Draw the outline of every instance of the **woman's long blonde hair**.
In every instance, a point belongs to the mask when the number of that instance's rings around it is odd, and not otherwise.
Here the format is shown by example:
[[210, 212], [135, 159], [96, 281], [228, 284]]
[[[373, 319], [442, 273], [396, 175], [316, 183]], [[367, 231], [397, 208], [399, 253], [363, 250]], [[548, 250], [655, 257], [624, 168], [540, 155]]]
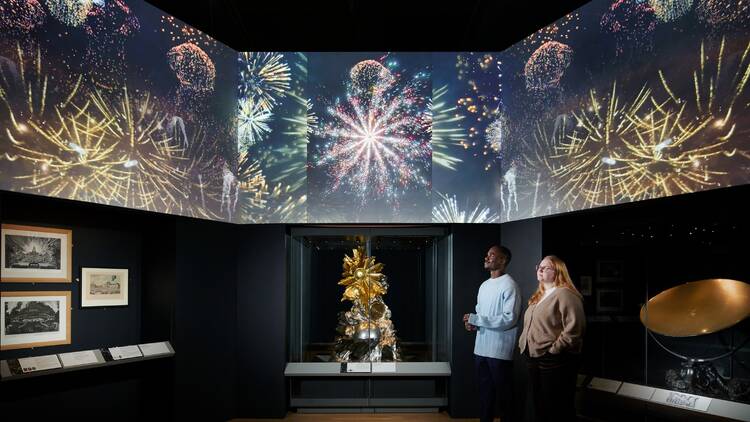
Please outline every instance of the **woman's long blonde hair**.
[[[555, 277], [553, 283], [554, 287], [562, 287], [570, 289], [582, 298], [582, 296], [572, 282], [566, 264], [559, 257], [552, 255], [548, 255], [541, 260], [548, 259], [552, 264], [555, 271]], [[538, 303], [545, 293], [545, 288], [543, 283], [539, 282], [537, 290], [530, 298], [528, 304], [530, 305]]]

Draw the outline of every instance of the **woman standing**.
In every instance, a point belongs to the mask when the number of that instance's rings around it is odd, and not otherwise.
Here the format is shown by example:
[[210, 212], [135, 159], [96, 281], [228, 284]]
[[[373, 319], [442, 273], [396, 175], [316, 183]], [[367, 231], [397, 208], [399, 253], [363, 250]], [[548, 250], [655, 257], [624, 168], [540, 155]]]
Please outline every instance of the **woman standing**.
[[524, 324], [519, 343], [521, 353], [526, 356], [532, 390], [532, 397], [536, 422], [559, 421], [575, 421], [575, 397], [577, 372], [582, 345], [582, 339], [585, 329], [585, 318], [581, 295], [572, 283], [565, 263], [555, 256], [547, 256], [537, 266], [538, 289], [530, 298], [529, 305], [524, 317]]

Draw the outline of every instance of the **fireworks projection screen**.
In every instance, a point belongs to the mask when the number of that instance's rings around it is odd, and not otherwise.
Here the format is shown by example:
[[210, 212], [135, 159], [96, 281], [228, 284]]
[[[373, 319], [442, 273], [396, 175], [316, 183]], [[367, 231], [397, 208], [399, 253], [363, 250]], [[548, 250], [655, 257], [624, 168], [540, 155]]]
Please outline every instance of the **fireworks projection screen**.
[[239, 158], [235, 144], [228, 141], [236, 136], [236, 52], [142, 1], [102, 0], [0, 0], [0, 173], [2, 189], [210, 219], [234, 220], [238, 211], [236, 170]]
[[635, 1], [595, 0], [502, 52], [364, 53], [236, 52], [140, 1], [1, 1], [0, 78], [0, 172], [2, 189], [241, 223], [459, 222], [468, 223], [501, 222], [749, 183], [749, 144], [750, 4], [730, 0]]

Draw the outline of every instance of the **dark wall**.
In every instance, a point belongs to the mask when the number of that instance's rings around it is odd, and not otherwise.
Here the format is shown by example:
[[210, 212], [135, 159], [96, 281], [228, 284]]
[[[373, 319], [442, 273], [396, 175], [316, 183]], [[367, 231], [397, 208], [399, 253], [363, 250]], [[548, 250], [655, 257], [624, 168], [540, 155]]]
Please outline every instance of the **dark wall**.
[[144, 235], [142, 266], [143, 279], [142, 292], [142, 320], [141, 335], [144, 342], [154, 342], [166, 339], [174, 339], [175, 322], [176, 262], [176, 230], [174, 217], [159, 215], [154, 215], [146, 226], [147, 230]]
[[235, 334], [237, 327], [236, 287], [237, 273], [237, 246], [236, 239], [237, 227], [229, 224], [177, 218], [175, 233], [176, 277], [175, 308], [176, 327], [174, 342], [177, 353], [175, 357], [175, 415], [177, 420], [226, 421], [236, 415], [237, 338]]
[[[507, 223], [502, 225], [502, 244], [510, 249], [513, 255], [508, 271], [520, 287], [522, 299], [522, 309], [519, 319], [519, 337], [522, 329], [523, 316], [527, 307], [528, 300], [538, 286], [535, 271], [535, 265], [542, 259], [542, 220], [538, 218]], [[531, 407], [528, 398], [528, 388], [526, 363], [516, 347], [514, 355], [513, 382], [514, 412], [517, 420], [531, 420]]]
[[452, 418], [478, 418], [479, 409], [478, 392], [473, 359], [474, 340], [475, 334], [465, 331], [462, 316], [475, 310], [477, 292], [481, 283], [487, 279], [489, 275], [483, 268], [483, 260], [488, 250], [492, 245], [500, 243], [500, 225], [452, 225], [453, 247], [453, 309], [452, 322], [453, 336], [449, 404], [449, 412]]
[[243, 226], [234, 228], [239, 235], [237, 246], [237, 340], [238, 362], [237, 368], [238, 384], [238, 417], [281, 418], [287, 413], [286, 395], [286, 381], [283, 375], [287, 357], [286, 342], [287, 289], [286, 274], [286, 234], [284, 225], [267, 225], [263, 226]]

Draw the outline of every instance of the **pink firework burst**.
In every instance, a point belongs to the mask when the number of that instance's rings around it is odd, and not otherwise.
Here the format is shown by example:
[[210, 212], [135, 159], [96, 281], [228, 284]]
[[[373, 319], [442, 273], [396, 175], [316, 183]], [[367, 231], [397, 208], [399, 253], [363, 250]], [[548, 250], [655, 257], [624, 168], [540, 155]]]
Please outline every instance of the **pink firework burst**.
[[652, 41], [653, 33], [656, 27], [657, 19], [654, 9], [647, 3], [634, 0], [617, 0], [610, 6], [608, 11], [604, 13], [600, 22], [602, 29], [613, 34], [617, 41], [616, 53], [619, 55], [623, 53], [627, 44], [638, 50], [642, 50], [651, 51], [653, 40]]
[[425, 99], [419, 93], [423, 78], [416, 76], [402, 89], [395, 87], [382, 92], [378, 90], [366, 92], [359, 90], [348, 93], [347, 100], [328, 108], [329, 117], [323, 126], [322, 136], [328, 140], [322, 147], [322, 151], [316, 164], [325, 167], [330, 178], [329, 193], [342, 190], [355, 194], [363, 204], [369, 199], [385, 198], [397, 204], [400, 193], [414, 188], [421, 189], [429, 185], [429, 172], [431, 160], [431, 148], [429, 144], [429, 133], [423, 125], [426, 110]]

